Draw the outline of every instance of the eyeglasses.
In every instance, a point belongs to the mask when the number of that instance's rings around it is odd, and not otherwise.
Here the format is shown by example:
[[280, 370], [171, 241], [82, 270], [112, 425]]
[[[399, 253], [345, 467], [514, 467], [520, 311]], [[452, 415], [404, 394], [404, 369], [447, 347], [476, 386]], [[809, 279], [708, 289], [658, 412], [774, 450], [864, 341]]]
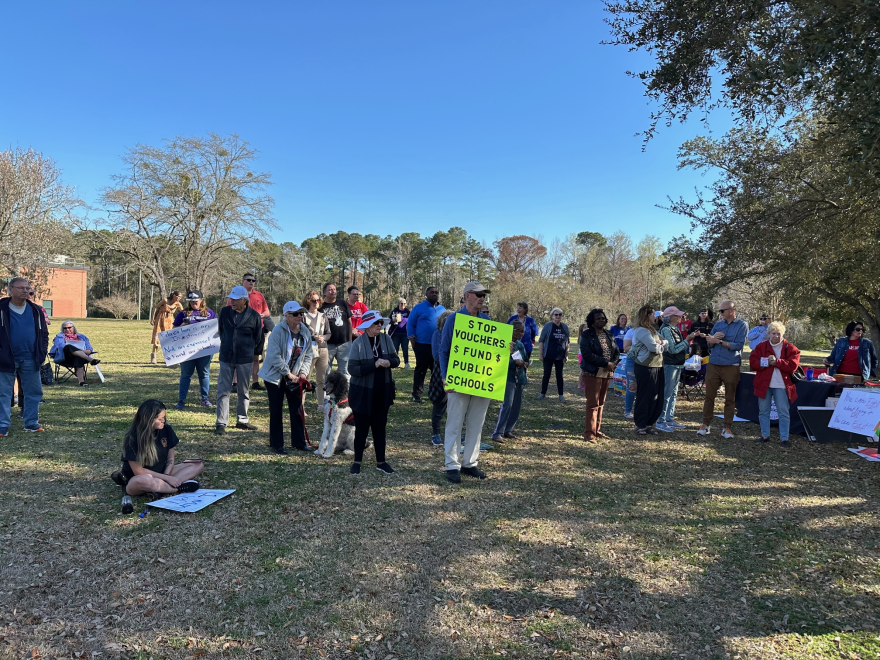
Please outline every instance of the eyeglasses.
[[725, 308], [723, 309], [719, 309], [719, 313], [723, 313], [727, 311], [730, 311], [734, 308]]
[[298, 312], [288, 312], [287, 315], [296, 317], [298, 316], [302, 316], [304, 312], [300, 311], [296, 311]]
[[484, 292], [470, 292], [474, 295], [479, 298], [484, 298], [486, 295], [486, 293]]
[[864, 328], [855, 328], [854, 331], [857, 332], [864, 332]]
[[244, 280], [242, 281], [249, 282], [253, 282], [257, 281], [253, 278], [244, 278]]
[[322, 302], [320, 298], [315, 298], [311, 300], [311, 302], [316, 303]]
[[62, 330], [72, 330], [73, 328], [73, 326], [64, 326], [63, 325]]
[[557, 317], [561, 317], [563, 315], [559, 313], [556, 313], [551, 316]]

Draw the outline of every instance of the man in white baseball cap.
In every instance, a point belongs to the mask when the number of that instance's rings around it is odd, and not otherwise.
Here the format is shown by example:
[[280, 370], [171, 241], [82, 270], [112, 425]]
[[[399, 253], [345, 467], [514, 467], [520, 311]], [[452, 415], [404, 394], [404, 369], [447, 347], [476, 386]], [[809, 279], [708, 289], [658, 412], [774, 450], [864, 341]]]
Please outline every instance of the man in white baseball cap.
[[248, 416], [250, 379], [255, 348], [258, 341], [262, 341], [263, 326], [260, 315], [248, 305], [248, 290], [243, 286], [234, 286], [229, 295], [230, 305], [223, 307], [218, 316], [218, 324], [220, 340], [219, 369], [217, 388], [217, 410], [215, 434], [224, 435], [228, 424], [229, 408], [229, 398], [233, 383], [233, 376], [237, 376], [237, 419], [236, 428], [247, 430], [256, 430], [256, 426], [250, 424]]
[[[451, 483], [461, 483], [461, 473], [481, 480], [486, 478], [486, 474], [477, 467], [480, 449], [481, 433], [490, 400], [488, 398], [455, 392], [454, 388], [446, 387], [447, 395], [447, 419], [444, 438], [445, 466], [447, 478]], [[444, 382], [446, 381], [456, 314], [465, 314], [489, 320], [488, 316], [482, 311], [485, 297], [490, 291], [478, 282], [472, 281], [464, 286], [464, 307], [447, 317], [440, 340], [439, 361]], [[462, 426], [466, 426], [463, 456], [460, 452]]]

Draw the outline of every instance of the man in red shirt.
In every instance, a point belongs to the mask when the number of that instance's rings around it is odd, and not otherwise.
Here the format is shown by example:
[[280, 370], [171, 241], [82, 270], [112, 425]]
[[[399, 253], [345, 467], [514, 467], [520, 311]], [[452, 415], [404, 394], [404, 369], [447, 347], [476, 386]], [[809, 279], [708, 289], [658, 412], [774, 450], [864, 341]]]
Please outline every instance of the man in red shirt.
[[361, 324], [363, 315], [369, 308], [359, 300], [360, 294], [359, 290], [357, 286], [352, 286], [347, 289], [348, 297], [347, 302], [352, 314], [351, 320], [352, 332], [352, 341], [363, 333], [356, 328]]
[[[263, 390], [263, 386], [259, 382], [258, 373], [260, 365], [260, 360], [263, 353], [267, 331], [264, 319], [271, 317], [269, 307], [263, 294], [256, 290], [254, 287], [256, 279], [254, 275], [250, 273], [246, 273], [243, 277], [242, 284], [248, 291], [248, 305], [252, 308], [260, 315], [263, 320], [263, 335], [260, 341], [256, 344], [252, 370], [252, 380], [251, 389]], [[227, 297], [226, 306], [231, 305], [231, 300]]]

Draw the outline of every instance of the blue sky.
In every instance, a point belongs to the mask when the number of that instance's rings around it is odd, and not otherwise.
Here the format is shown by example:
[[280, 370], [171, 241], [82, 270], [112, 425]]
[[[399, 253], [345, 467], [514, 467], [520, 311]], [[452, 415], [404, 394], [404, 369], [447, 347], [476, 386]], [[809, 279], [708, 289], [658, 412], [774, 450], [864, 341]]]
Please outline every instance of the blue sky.
[[650, 233], [666, 239], [689, 230], [687, 222], [654, 206], [706, 183], [697, 173], [676, 171], [678, 144], [702, 129], [699, 122], [663, 129], [643, 153], [639, 131], [647, 127], [650, 109], [639, 84], [624, 74], [645, 64], [645, 56], [599, 43], [609, 35], [599, 0], [440, 2], [115, 2], [10, 2], [0, 7], [0, 23], [6, 25], [0, 51], [5, 66], [5, 100], [0, 105], [0, 146], [32, 147], [57, 160], [66, 180], [90, 203], [121, 167], [120, 154], [137, 143], [156, 144], [172, 136], [237, 133], [260, 151], [258, 168], [272, 172], [276, 217], [282, 229], [273, 238], [298, 242], [317, 233], [341, 230], [384, 235], [416, 230], [424, 236], [459, 225], [481, 241], [519, 233], [555, 238], [584, 229], [609, 233], [621, 228], [636, 239]]

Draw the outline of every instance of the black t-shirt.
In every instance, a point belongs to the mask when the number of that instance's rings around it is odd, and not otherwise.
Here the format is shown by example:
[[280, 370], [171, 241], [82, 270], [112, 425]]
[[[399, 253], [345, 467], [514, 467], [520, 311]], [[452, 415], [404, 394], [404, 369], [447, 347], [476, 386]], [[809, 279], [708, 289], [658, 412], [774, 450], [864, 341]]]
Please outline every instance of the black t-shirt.
[[558, 360], [565, 358], [566, 346], [569, 340], [568, 334], [564, 325], [560, 324], [559, 327], [552, 323], [548, 336], [547, 344], [545, 352], [545, 358], [551, 360]]
[[[154, 472], [160, 473], [164, 473], [167, 463], [169, 450], [177, 446], [179, 440], [171, 425], [166, 422], [165, 426], [160, 430], [156, 434], [155, 440], [157, 452], [157, 462], [150, 466], [144, 465], [143, 467]], [[123, 472], [129, 478], [133, 475], [133, 471], [129, 465], [128, 461], [137, 461], [137, 443], [135, 439], [124, 440], [122, 457], [123, 465]]]
[[340, 345], [351, 341], [351, 323], [352, 313], [347, 303], [341, 300], [337, 300], [332, 303], [323, 302], [320, 309], [325, 315], [327, 326], [330, 331], [330, 337], [326, 343], [333, 345]]

